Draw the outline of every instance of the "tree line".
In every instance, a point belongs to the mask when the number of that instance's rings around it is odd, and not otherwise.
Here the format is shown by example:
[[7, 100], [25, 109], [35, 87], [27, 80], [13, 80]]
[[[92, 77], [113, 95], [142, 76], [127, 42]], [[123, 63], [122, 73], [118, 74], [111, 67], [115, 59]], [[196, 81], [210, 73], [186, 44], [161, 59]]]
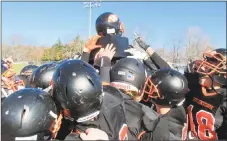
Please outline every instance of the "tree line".
[[22, 61], [30, 61], [34, 62], [49, 61], [58, 61], [67, 58], [73, 58], [77, 52], [80, 52], [81, 53], [83, 48], [85, 44], [85, 40], [84, 40], [79, 36], [75, 36], [77, 37], [70, 42], [66, 44], [63, 44], [59, 38], [56, 42], [56, 43], [49, 47], [43, 46], [38, 46], [24, 45], [16, 43], [12, 43], [12, 45], [8, 45], [4, 44], [2, 46], [2, 58], [6, 58], [10, 56], [17, 62]]
[[[30, 61], [34, 62], [49, 61], [57, 61], [68, 58], [73, 58], [77, 52], [81, 53], [86, 41], [81, 38], [80, 36], [76, 36], [72, 41], [64, 45], [59, 38], [56, 43], [49, 47], [39, 46], [34, 46], [24, 45], [13, 43], [9, 46], [10, 45], [3, 44], [2, 49], [2, 57], [5, 58], [11, 56], [13, 57], [14, 61]], [[199, 27], [190, 27], [186, 32], [184, 38], [174, 39], [171, 40], [171, 36], [169, 43], [159, 47], [155, 47], [155, 51], [168, 62], [177, 63], [185, 63], [190, 60], [200, 59], [202, 56], [202, 52], [214, 49], [215, 48], [211, 43], [209, 39], [202, 31]]]

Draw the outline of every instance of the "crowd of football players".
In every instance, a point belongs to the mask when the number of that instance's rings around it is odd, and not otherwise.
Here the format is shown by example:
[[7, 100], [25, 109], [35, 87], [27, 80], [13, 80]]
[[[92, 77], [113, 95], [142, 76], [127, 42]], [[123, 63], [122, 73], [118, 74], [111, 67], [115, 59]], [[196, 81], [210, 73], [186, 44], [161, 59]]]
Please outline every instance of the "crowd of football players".
[[[227, 52], [226, 48], [220, 48], [203, 53], [203, 59], [190, 61], [187, 65], [183, 74], [175, 70], [162, 58], [140, 37], [136, 37], [135, 41], [137, 46], [128, 45], [120, 47], [127, 38], [123, 36], [124, 32], [124, 27], [118, 16], [109, 12], [100, 15], [96, 21], [96, 25], [97, 35], [88, 40], [84, 48], [80, 59], [71, 59], [47, 63], [40, 66], [32, 65], [25, 66], [18, 76], [12, 68], [13, 61], [11, 57], [1, 61], [1, 137], [3, 141], [20, 140], [133, 140], [227, 140], [227, 100], [226, 89], [227, 67], [226, 60]], [[96, 43], [107, 37], [112, 40], [104, 46]]]

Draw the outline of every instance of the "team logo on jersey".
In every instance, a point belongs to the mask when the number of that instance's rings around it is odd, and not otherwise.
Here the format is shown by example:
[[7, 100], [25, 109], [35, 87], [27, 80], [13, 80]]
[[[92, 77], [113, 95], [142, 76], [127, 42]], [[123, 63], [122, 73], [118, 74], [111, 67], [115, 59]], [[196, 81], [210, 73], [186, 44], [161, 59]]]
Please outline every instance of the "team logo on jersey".
[[128, 140], [128, 128], [127, 124], [123, 124], [119, 132], [119, 140], [122, 140], [120, 141], [124, 140]]
[[108, 21], [109, 22], [117, 22], [118, 20], [118, 19], [117, 15], [113, 14], [111, 14], [110, 16], [109, 14]]

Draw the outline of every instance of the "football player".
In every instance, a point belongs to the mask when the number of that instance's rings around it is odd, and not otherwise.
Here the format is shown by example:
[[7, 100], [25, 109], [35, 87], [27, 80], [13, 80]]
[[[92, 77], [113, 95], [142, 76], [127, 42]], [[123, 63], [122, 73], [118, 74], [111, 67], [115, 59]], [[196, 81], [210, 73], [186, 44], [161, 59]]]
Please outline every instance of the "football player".
[[[150, 101], [155, 104], [156, 113], [155, 113], [149, 109], [143, 111], [146, 111], [142, 121], [142, 132], [138, 136], [138, 140], [185, 140], [187, 136], [187, 117], [185, 109], [183, 105], [185, 100], [185, 96], [188, 92], [188, 84], [186, 79], [181, 73], [176, 71], [172, 69], [160, 69], [153, 74], [147, 78], [143, 91], [143, 99], [146, 101]], [[154, 116], [149, 116], [152, 115]]]
[[[124, 30], [123, 23], [122, 23], [117, 15], [113, 13], [109, 12], [106, 12], [102, 14], [96, 19], [96, 30], [98, 35], [93, 37], [92, 38], [88, 40], [83, 51], [82, 58], [80, 58], [86, 62], [90, 62], [88, 63], [92, 65], [94, 64], [94, 60], [97, 55], [98, 52], [100, 51], [101, 45], [97, 45], [97, 42], [101, 37], [109, 35], [114, 36], [122, 36], [124, 32]], [[117, 53], [112, 61], [113, 62], [114, 62], [120, 58], [122, 58], [126, 57], [127, 54], [119, 53]], [[121, 52], [125, 52], [123, 51], [121, 50]]]
[[189, 131], [189, 139], [212, 140], [227, 140], [227, 102], [226, 87], [227, 69], [226, 58], [227, 54], [227, 50], [223, 48], [219, 48], [212, 51], [207, 52], [203, 54], [204, 60], [197, 60], [189, 64], [188, 70], [184, 73], [187, 78], [189, 83], [190, 92], [187, 95], [187, 99], [186, 105], [188, 110], [188, 114], [190, 126]]
[[[103, 87], [100, 78], [93, 67], [81, 60], [69, 60], [59, 65], [56, 70], [53, 76], [52, 85], [52, 96], [56, 103], [59, 108], [63, 113], [64, 118], [63, 123], [62, 127], [59, 132], [57, 139], [63, 139], [72, 131], [77, 133], [81, 133], [85, 132], [89, 128], [98, 128], [106, 132], [110, 140], [123, 140], [127, 139], [128, 127], [126, 123], [124, 108], [123, 103], [123, 98], [118, 89], [112, 87], [112, 89]], [[75, 140], [79, 138], [75, 138]]]
[[52, 77], [59, 63], [53, 62], [49, 63], [47, 63], [42, 65], [39, 67], [34, 70], [36, 71], [33, 71], [29, 81], [28, 87], [33, 88], [37, 88], [45, 90], [47, 93], [51, 89], [50, 84], [50, 83], [52, 79]]
[[62, 116], [58, 112], [55, 104], [50, 95], [43, 91], [39, 89], [31, 88], [22, 89], [17, 91], [9, 96], [2, 102], [1, 108], [1, 124], [2, 140], [6, 140], [9, 141], [9, 139], [14, 140], [49, 140], [54, 139], [60, 127], [61, 123]]
[[[110, 75], [109, 81], [111, 85], [121, 90], [125, 94], [130, 95], [134, 100], [138, 102], [142, 100], [142, 103], [150, 106], [155, 105], [156, 112], [151, 108], [145, 106], [134, 102], [129, 98], [124, 95], [126, 118], [129, 129], [129, 139], [135, 140], [137, 136], [140, 136], [140, 129], [144, 129], [148, 131], [147, 135], [151, 135], [147, 138], [143, 137], [142, 140], [147, 140], [145, 139], [153, 140], [166, 139], [164, 140], [175, 139], [185, 139], [187, 135], [186, 111], [182, 105], [184, 101], [185, 96], [188, 91], [188, 86], [186, 78], [180, 73], [174, 70], [170, 69], [161, 69], [154, 73], [151, 78], [149, 76], [146, 81], [145, 67], [141, 61], [131, 58], [121, 58], [117, 63], [113, 65], [109, 74], [106, 70], [106, 73], [102, 73], [102, 68], [101, 66], [100, 72], [102, 78], [104, 76], [101, 74], [106, 74], [102, 80], [106, 82], [109, 80], [104, 78]], [[159, 119], [170, 124], [171, 128], [165, 130], [167, 135], [165, 136], [160, 134], [156, 136], [153, 132], [158, 133], [160, 128], [164, 130], [166, 127], [158, 122], [159, 127], [155, 129], [151, 129], [151, 124], [156, 124]], [[166, 98], [155, 97], [152, 95], [158, 94], [156, 93], [160, 93]], [[149, 126], [143, 127], [144, 124], [148, 124]], [[174, 121], [179, 121], [176, 125]], [[172, 114], [177, 114], [176, 116], [172, 116]], [[158, 116], [159, 114], [164, 116]], [[172, 135], [170, 134], [175, 133]]]

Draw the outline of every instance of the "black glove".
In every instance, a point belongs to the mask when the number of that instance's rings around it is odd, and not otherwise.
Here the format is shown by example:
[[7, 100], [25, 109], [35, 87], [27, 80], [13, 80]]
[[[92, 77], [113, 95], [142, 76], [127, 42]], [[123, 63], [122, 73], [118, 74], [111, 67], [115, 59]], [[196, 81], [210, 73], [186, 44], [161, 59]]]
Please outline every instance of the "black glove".
[[135, 40], [141, 48], [142, 48], [146, 51], [150, 46], [144, 41], [139, 37], [135, 39]]

